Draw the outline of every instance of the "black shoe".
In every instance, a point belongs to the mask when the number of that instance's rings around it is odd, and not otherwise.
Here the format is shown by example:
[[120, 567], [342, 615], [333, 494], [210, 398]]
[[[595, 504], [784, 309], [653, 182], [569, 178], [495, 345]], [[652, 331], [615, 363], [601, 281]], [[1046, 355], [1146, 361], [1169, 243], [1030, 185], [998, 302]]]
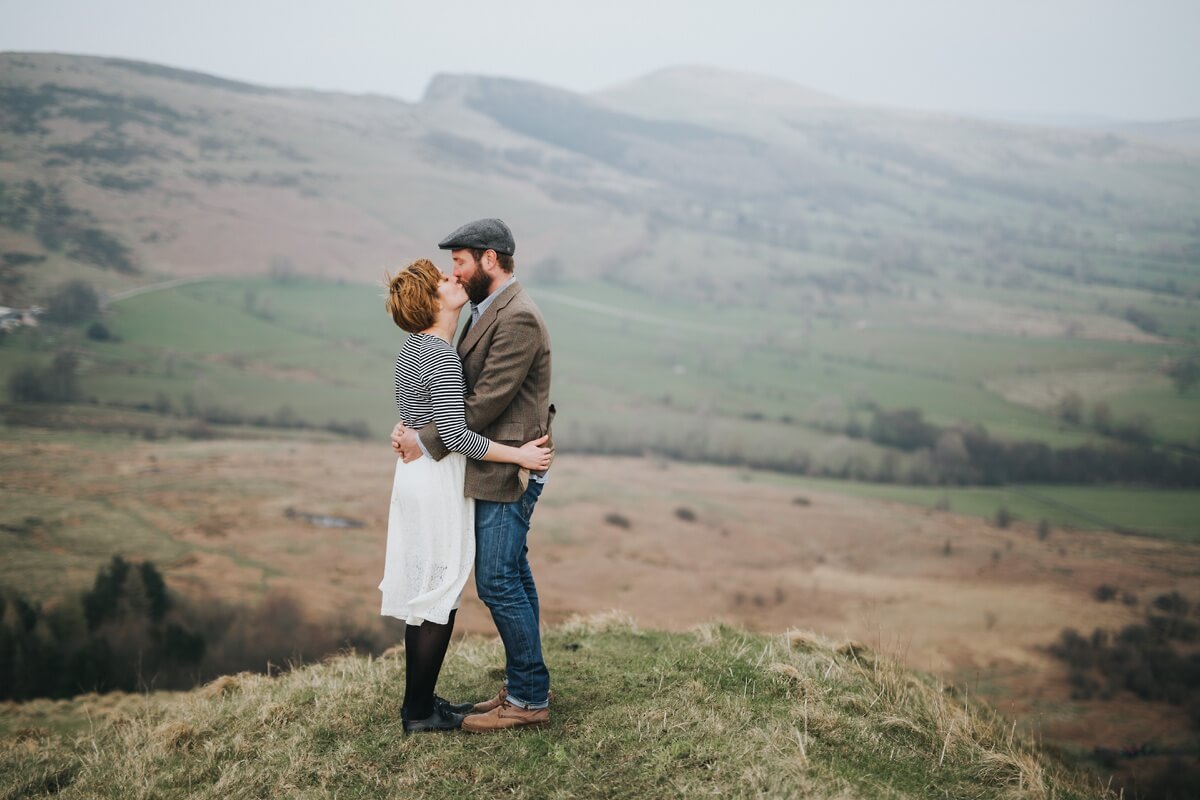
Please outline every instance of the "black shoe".
[[440, 708], [444, 711], [457, 714], [465, 714], [473, 710], [475, 704], [470, 702], [456, 704], [451, 702], [435, 694], [434, 697], [434, 704], [435, 708]]
[[403, 729], [405, 734], [422, 732], [445, 731], [458, 730], [462, 723], [463, 715], [447, 711], [435, 704], [433, 712], [429, 717], [417, 720], [411, 720], [402, 714]]

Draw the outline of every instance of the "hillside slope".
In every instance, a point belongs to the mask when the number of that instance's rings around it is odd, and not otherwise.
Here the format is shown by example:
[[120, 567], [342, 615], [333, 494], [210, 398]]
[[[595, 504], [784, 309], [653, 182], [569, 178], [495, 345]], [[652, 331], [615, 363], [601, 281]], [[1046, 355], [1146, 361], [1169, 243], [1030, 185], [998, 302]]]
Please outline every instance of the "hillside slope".
[[524, 81], [469, 75], [438, 75], [418, 104], [385, 97], [259, 87], [148, 63], [80, 56], [4, 53], [0, 62], [0, 288], [11, 294], [79, 270], [112, 287], [160, 276], [264, 273], [271, 264], [358, 281], [375, 281], [384, 264], [426, 253], [456, 220], [501, 213], [519, 233], [519, 261], [530, 275], [604, 278], [667, 295], [679, 292], [748, 304], [773, 301], [794, 308], [811, 293], [908, 297], [921, 288], [949, 289], [956, 276], [1057, 289], [1063, 280], [1155, 287], [1171, 295], [1197, 287], [1190, 261], [1200, 203], [1200, 160], [1193, 151], [1141, 143], [1108, 133], [1055, 130], [844, 104], [782, 81], [697, 67], [664, 71], [601, 94], [585, 95]]
[[[403, 658], [338, 657], [273, 678], [244, 675], [222, 679], [190, 693], [131, 701], [129, 711], [115, 710], [80, 735], [63, 735], [28, 728], [0, 738], [4, 797], [425, 797], [565, 797], [756, 796], [826, 798], [1085, 798], [1106, 796], [1099, 787], [1042, 755], [984, 707], [850, 645], [836, 647], [803, 635], [771, 638], [725, 627], [706, 627], [685, 635], [638, 631], [627, 618], [612, 615], [570, 622], [548, 633], [544, 642], [557, 694], [549, 730], [481, 737], [459, 734], [404, 738], [397, 715], [403, 680]], [[482, 697], [494, 691], [502, 652], [497, 642], [470, 639], [452, 649], [439, 690], [451, 698]]]

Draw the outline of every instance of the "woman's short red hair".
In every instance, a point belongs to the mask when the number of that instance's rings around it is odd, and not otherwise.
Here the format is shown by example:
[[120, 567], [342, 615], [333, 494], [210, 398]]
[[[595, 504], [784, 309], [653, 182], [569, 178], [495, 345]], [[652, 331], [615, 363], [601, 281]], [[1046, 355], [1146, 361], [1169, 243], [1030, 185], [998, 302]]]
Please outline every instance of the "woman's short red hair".
[[393, 278], [385, 274], [388, 290], [386, 309], [400, 328], [410, 333], [416, 333], [427, 329], [435, 323], [439, 308], [438, 287], [442, 279], [442, 273], [429, 259], [416, 259]]

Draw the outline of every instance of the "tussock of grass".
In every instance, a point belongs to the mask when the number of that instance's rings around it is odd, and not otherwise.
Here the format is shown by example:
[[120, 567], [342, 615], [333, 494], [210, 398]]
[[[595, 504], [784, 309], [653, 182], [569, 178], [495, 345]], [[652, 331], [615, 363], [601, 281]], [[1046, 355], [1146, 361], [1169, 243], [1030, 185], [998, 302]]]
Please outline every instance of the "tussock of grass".
[[218, 697], [238, 690], [241, 685], [242, 678], [250, 673], [240, 673], [242, 674], [232, 676], [228, 675], [220, 676], [196, 690], [201, 695], [207, 697]]
[[[245, 674], [219, 679], [196, 691], [149, 698], [85, 731], [55, 735], [46, 730], [14, 732], [0, 738], [0, 775], [3, 797], [200, 798], [277, 797], [802, 797], [824, 800], [859, 798], [1104, 798], [1101, 787], [1043, 756], [987, 708], [963, 701], [933, 682], [854, 647], [838, 647], [811, 634], [770, 637], [714, 624], [686, 633], [641, 631], [630, 617], [615, 613], [571, 621], [546, 633], [544, 642], [555, 689], [551, 726], [542, 730], [475, 736], [461, 733], [404, 737], [398, 715], [404, 674], [403, 659], [340, 656], [275, 677]], [[497, 640], [469, 639], [451, 649], [439, 691], [455, 701], [493, 696], [503, 651]]]

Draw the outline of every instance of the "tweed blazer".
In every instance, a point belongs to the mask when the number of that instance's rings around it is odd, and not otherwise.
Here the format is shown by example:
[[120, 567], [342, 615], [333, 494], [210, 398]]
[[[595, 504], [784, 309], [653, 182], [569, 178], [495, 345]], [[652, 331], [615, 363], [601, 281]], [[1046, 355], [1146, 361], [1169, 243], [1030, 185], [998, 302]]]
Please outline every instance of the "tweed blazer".
[[[499, 293], [475, 325], [468, 324], [456, 346], [462, 362], [467, 391], [466, 404], [466, 422], [469, 429], [499, 443], [517, 446], [550, 433], [555, 410], [549, 399], [551, 376], [551, 348], [547, 328], [539, 310], [519, 283], [515, 282]], [[521, 497], [528, 485], [529, 471], [516, 465], [467, 459], [464, 495], [472, 498], [497, 502], [513, 502]], [[449, 452], [442, 441], [434, 423], [421, 427], [418, 433], [429, 455], [439, 461]]]

